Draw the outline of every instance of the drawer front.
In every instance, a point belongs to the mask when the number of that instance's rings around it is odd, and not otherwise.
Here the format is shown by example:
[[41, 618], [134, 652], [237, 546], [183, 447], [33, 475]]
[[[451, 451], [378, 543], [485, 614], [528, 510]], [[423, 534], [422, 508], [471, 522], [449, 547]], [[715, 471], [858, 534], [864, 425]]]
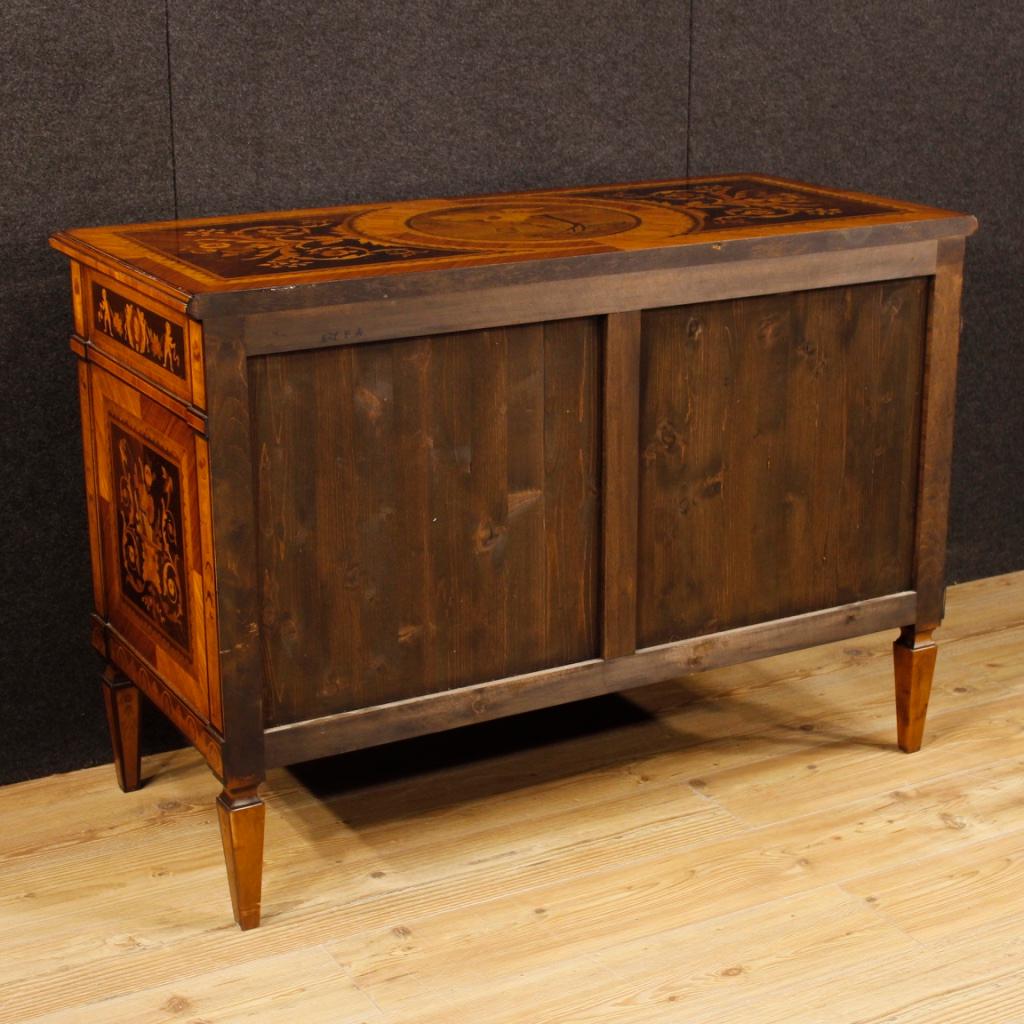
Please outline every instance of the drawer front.
[[212, 547], [209, 523], [209, 479], [206, 441], [179, 417], [94, 364], [87, 364], [95, 483], [95, 507], [107, 620], [164, 684], [204, 720], [219, 724], [219, 688], [217, 684], [216, 631]]
[[87, 337], [96, 347], [132, 371], [180, 399], [199, 408], [205, 408], [205, 393], [200, 325], [183, 314], [99, 272], [90, 270], [85, 272], [84, 301]]

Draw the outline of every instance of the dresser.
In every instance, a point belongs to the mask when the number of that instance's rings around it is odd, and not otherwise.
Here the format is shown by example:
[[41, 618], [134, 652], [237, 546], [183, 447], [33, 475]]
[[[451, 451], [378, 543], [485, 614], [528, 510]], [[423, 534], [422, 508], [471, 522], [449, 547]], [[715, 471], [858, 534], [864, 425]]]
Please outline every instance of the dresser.
[[887, 629], [894, 629], [896, 739], [905, 752], [920, 748], [943, 609], [945, 548], [964, 240], [977, 226], [970, 215], [752, 174], [506, 194], [382, 203], [62, 231], [51, 244], [69, 257], [95, 607], [90, 636], [104, 663], [102, 681], [118, 780], [125, 791], [140, 786], [139, 694], [152, 701], [199, 751], [224, 786], [217, 805], [235, 919], [243, 929], [259, 923], [265, 808], [258, 791], [267, 769]]

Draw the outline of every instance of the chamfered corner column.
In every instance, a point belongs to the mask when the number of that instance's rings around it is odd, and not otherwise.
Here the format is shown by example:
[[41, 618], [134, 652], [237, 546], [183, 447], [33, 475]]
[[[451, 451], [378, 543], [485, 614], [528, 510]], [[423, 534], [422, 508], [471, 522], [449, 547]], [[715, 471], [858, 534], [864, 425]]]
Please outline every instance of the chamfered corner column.
[[904, 627], [893, 646], [894, 660], [898, 743], [901, 750], [908, 753], [918, 751], [921, 747], [938, 648], [932, 639], [932, 630], [918, 630], [913, 626]]
[[125, 676], [109, 665], [102, 674], [102, 688], [118, 784], [122, 791], [129, 792], [139, 789], [141, 785], [140, 732], [140, 695], [138, 690]]
[[217, 809], [235, 921], [243, 931], [257, 927], [260, 921], [265, 815], [265, 805], [255, 789], [240, 793], [233, 793], [226, 789], [217, 797]]

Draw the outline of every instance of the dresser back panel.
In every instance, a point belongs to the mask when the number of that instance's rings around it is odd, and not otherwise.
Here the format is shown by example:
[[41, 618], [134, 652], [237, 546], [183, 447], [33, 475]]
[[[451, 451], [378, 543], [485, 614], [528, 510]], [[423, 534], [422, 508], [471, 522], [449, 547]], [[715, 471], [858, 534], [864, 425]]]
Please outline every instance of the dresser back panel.
[[655, 645], [914, 588], [913, 550], [928, 279], [916, 278], [645, 311], [642, 318], [637, 613], [639, 647]]
[[258, 357], [249, 360], [258, 532], [259, 594], [265, 679], [264, 716], [268, 725], [282, 724], [593, 658], [598, 652], [601, 320], [581, 319]]

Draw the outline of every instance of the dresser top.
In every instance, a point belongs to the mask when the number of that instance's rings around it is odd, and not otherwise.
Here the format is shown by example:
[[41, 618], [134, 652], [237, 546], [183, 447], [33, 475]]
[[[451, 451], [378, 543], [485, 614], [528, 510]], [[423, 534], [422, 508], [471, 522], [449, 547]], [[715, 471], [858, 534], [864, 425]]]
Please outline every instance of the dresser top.
[[[193, 297], [270, 290], [364, 278], [391, 279], [418, 273], [529, 263], [699, 247], [718, 253], [734, 240], [764, 240], [763, 255], [815, 251], [815, 235], [844, 231], [856, 245], [881, 244], [968, 234], [977, 226], [972, 217], [930, 207], [753, 174], [733, 175], [465, 197], [413, 200], [77, 229], [56, 233], [50, 241], [55, 248], [90, 265], [122, 271], [188, 303]], [[645, 269], [641, 261], [618, 260], [621, 270]], [[221, 311], [216, 302], [200, 303], [206, 313]]]

